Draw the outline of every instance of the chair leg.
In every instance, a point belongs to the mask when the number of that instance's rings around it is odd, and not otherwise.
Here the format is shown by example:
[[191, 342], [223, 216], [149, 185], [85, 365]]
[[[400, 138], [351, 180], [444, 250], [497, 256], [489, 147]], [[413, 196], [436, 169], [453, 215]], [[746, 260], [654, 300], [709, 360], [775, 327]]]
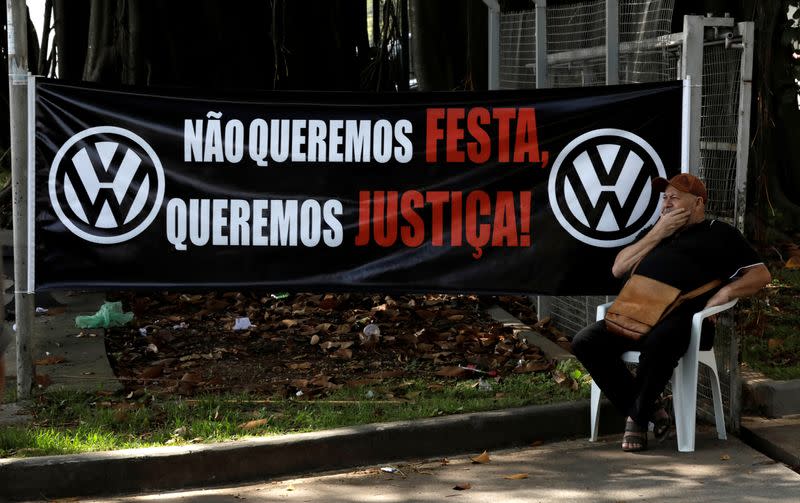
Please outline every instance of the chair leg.
[[710, 382], [712, 393], [714, 408], [714, 414], [718, 438], [719, 440], [727, 440], [724, 413], [720, 384], [715, 356], [713, 350], [709, 351], [704, 351], [700, 353], [700, 361], [709, 367], [710, 371]]
[[590, 410], [590, 441], [594, 442], [598, 439], [599, 425], [599, 419], [601, 391], [599, 387], [598, 387], [593, 380], [591, 387]]
[[686, 354], [679, 362], [673, 375], [673, 399], [675, 406], [675, 414], [678, 448], [679, 452], [693, 452], [695, 448], [696, 408], [697, 377], [698, 360], [696, 355]]

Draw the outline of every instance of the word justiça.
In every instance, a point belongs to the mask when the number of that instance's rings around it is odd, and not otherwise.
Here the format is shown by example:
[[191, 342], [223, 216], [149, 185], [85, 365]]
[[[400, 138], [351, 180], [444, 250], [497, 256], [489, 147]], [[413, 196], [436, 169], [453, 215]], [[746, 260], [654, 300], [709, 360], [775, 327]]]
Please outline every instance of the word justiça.
[[[383, 247], [393, 246], [399, 242], [408, 247], [418, 247], [429, 238], [432, 245], [458, 247], [467, 244], [476, 249], [473, 258], [481, 258], [483, 247], [526, 247], [531, 245], [531, 191], [499, 191], [493, 194], [480, 190], [465, 192], [431, 191], [423, 192], [411, 190], [400, 193], [396, 191], [359, 191], [359, 206], [358, 234], [355, 239], [355, 246], [366, 246], [373, 243]], [[430, 211], [430, 218], [423, 218], [422, 211]]]

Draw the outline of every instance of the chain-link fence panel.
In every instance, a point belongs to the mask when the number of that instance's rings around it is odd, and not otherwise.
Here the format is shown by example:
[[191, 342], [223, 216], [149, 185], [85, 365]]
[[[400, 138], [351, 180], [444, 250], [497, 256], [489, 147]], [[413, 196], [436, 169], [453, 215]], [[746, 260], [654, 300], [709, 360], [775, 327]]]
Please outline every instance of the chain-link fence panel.
[[701, 119], [701, 163], [699, 175], [705, 182], [708, 192], [707, 212], [710, 217], [721, 219], [735, 226], [734, 215], [736, 199], [736, 181], [737, 141], [739, 121], [739, 95], [742, 49], [727, 47], [720, 41], [711, 41], [704, 46], [703, 63]]
[[619, 83], [643, 83], [678, 79], [676, 51], [671, 50], [668, 38], [670, 31], [674, 0], [627, 0], [619, 3], [619, 36], [620, 44], [619, 67]]
[[500, 18], [500, 38], [499, 85], [500, 89], [527, 89], [536, 87], [535, 65], [536, 61], [536, 11], [522, 11], [521, 12], [501, 13]]
[[606, 35], [605, 23], [606, 15], [605, 0], [586, 1], [547, 7], [547, 38], [548, 78], [547, 87], [584, 87], [602, 85], [606, 84], [606, 59], [605, 55]]

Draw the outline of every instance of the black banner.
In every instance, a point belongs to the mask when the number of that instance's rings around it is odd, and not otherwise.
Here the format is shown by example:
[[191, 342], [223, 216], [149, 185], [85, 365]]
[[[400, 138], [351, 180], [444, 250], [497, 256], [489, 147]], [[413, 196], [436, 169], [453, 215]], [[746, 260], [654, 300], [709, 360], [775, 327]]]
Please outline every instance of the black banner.
[[567, 294], [609, 294], [619, 287], [609, 271], [616, 253], [657, 216], [659, 202], [648, 181], [655, 176], [670, 176], [680, 171], [682, 83], [516, 91], [385, 94], [270, 92], [219, 97], [192, 90], [112, 89], [40, 79], [36, 83], [35, 182], [35, 289], [87, 287], [262, 287], [278, 290], [442, 291], [447, 292]]

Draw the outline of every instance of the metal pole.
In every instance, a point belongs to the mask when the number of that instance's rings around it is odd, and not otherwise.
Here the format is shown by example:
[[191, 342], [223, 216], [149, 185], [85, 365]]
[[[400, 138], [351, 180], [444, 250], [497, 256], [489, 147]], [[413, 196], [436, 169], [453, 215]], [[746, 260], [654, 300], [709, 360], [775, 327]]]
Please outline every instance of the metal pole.
[[612, 85], [619, 84], [619, 0], [606, 0], [606, 30], [606, 85]]
[[399, 5], [401, 13], [401, 59], [402, 75], [398, 87], [399, 91], [409, 91], [410, 64], [409, 58], [410, 50], [409, 23], [408, 6], [408, 0], [400, 0]]
[[738, 24], [738, 29], [742, 39], [742, 50], [740, 73], [739, 114], [737, 138], [736, 185], [736, 191], [734, 217], [736, 227], [744, 233], [744, 218], [746, 197], [747, 172], [749, 156], [750, 132], [750, 111], [752, 87], [754, 28], [754, 22], [743, 22]]
[[[736, 226], [740, 231], [744, 232], [744, 216], [746, 205], [746, 192], [747, 172], [749, 157], [750, 133], [750, 113], [752, 82], [754, 39], [754, 22], [743, 22], [738, 24], [739, 32], [742, 38], [742, 49], [740, 74], [739, 116], [737, 141], [736, 190], [734, 217]], [[729, 364], [731, 370], [730, 391], [730, 409], [731, 431], [739, 432], [741, 425], [742, 400], [741, 395], [741, 379], [739, 362], [741, 339], [741, 333], [734, 328]]]
[[682, 78], [691, 77], [690, 96], [690, 119], [688, 131], [688, 155], [685, 161], [689, 164], [682, 166], [680, 170], [699, 176], [700, 164], [700, 144], [701, 122], [702, 74], [704, 29], [703, 18], [699, 16], [684, 16], [684, 38], [681, 62]]
[[500, 62], [500, 8], [498, 0], [483, 0], [488, 9], [488, 90], [496, 90], [500, 88], [499, 70]]
[[33, 371], [30, 350], [33, 322], [33, 295], [29, 293], [28, 276], [28, 214], [27, 202], [28, 180], [27, 165], [28, 161], [27, 128], [27, 92], [28, 70], [26, 5], [24, 0], [6, 0], [7, 16], [10, 125], [12, 166], [12, 182], [15, 292], [16, 336], [17, 399], [26, 399], [30, 397]]
[[690, 146], [691, 112], [692, 90], [691, 84], [692, 80], [692, 76], [688, 75], [683, 79], [682, 110], [681, 150], [681, 162], [680, 169], [682, 173], [689, 173]]
[[546, 10], [547, 4], [546, 0], [537, 0], [535, 6], [535, 26], [536, 48], [536, 88], [543, 88], [549, 87], [548, 82], [547, 49], [547, 32], [546, 25], [547, 17]]
[[[535, 56], [536, 88], [544, 88], [549, 87], [548, 77], [547, 40], [547, 31], [546, 27], [547, 17], [547, 4], [546, 0], [536, 0], [535, 5]], [[550, 317], [552, 313], [553, 297], [547, 296], [536, 296], [536, 304], [537, 316], [540, 321], [546, 317]]]

